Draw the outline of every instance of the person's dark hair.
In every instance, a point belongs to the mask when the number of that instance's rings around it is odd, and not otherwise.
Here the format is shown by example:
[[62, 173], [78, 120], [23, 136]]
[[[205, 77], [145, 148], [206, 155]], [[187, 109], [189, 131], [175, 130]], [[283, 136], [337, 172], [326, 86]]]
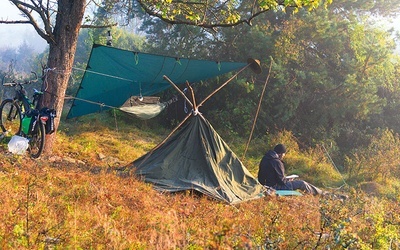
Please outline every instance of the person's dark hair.
[[286, 148], [283, 144], [279, 144], [274, 147], [274, 151], [278, 154], [281, 154], [286, 153]]

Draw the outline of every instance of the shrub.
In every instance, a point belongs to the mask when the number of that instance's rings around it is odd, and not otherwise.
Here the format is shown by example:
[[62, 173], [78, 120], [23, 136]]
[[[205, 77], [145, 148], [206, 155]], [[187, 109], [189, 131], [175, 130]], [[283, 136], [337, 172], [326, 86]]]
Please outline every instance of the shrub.
[[384, 130], [379, 130], [377, 134], [372, 138], [370, 144], [364, 148], [359, 149], [346, 157], [345, 166], [349, 180], [352, 184], [363, 183], [376, 183], [385, 186], [385, 189], [391, 189], [399, 185], [398, 179], [400, 175], [399, 174], [400, 159], [398, 156], [400, 152], [400, 137], [392, 131], [386, 129]]

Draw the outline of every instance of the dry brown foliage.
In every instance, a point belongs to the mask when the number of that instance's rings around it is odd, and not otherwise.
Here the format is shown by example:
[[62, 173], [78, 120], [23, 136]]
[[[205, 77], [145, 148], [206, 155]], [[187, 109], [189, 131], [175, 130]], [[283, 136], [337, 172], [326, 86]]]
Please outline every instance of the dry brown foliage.
[[[2, 212], [0, 216], [0, 249], [7, 249], [325, 249], [328, 245], [332, 249], [342, 249], [345, 244], [351, 249], [391, 245], [392, 249], [399, 249], [399, 232], [390, 225], [399, 226], [398, 205], [382, 201], [376, 210], [369, 204], [376, 204], [376, 200], [358, 196], [345, 201], [312, 196], [290, 197], [268, 196], [233, 206], [213, 200], [196, 192], [162, 193], [155, 191], [152, 187], [121, 168], [154, 146], [160, 137], [145, 134], [136, 128], [115, 130], [104, 127], [73, 124], [73, 132], [69, 124], [60, 131], [54, 155], [33, 160], [26, 156], [18, 156], [9, 154], [4, 143], [0, 146], [0, 183], [2, 190], [0, 197]], [[388, 237], [386, 241], [382, 240], [382, 234]]]

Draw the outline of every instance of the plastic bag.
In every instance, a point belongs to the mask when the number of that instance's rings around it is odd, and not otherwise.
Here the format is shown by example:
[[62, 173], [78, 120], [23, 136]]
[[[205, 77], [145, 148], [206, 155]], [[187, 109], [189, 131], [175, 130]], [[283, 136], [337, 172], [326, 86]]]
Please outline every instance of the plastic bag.
[[14, 135], [11, 139], [8, 144], [8, 150], [12, 153], [21, 155], [25, 153], [28, 148], [29, 144], [29, 140], [25, 138], [20, 136]]

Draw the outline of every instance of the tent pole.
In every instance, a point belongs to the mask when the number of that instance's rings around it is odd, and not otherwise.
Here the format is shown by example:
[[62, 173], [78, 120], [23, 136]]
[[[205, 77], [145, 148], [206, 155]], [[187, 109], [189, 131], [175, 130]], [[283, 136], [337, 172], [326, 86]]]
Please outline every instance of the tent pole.
[[192, 107], [193, 108], [194, 108], [192, 103], [181, 90], [177, 86], [174, 82], [165, 75], [163, 75], [163, 78], [169, 82], [185, 99]]
[[221, 89], [225, 86], [231, 81], [239, 74], [244, 70], [252, 64], [248, 64], [241, 69], [234, 75], [230, 78], [218, 88], [215, 90], [201, 102], [200, 103], [198, 106], [199, 107], [203, 105], [204, 103], [205, 102], [215, 94]]
[[186, 85], [189, 90], [190, 90], [192, 98], [193, 104], [193, 108], [196, 113], [197, 109], [196, 101], [193, 89], [190, 85], [188, 81], [186, 81]]

